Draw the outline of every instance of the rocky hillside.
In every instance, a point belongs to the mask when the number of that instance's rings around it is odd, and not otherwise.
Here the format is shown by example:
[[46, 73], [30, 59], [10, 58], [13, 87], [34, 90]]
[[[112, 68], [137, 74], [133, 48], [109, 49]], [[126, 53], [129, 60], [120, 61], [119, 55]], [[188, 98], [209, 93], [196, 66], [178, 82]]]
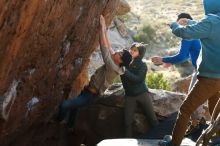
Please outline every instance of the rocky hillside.
[[[138, 41], [144, 42], [148, 44], [147, 49], [146, 55], [146, 59], [149, 60], [152, 56], [157, 55], [163, 56], [170, 55], [177, 53], [180, 43], [180, 39], [176, 37], [171, 33], [170, 28], [166, 25], [171, 22], [176, 21], [177, 15], [182, 12], [186, 12], [191, 14], [193, 18], [197, 20], [201, 19], [204, 15], [203, 8], [201, 0], [188, 0], [190, 1], [180, 0], [173, 1], [167, 0], [127, 0], [131, 7], [131, 12], [130, 12], [124, 16], [119, 16], [124, 21], [126, 25], [133, 33], [133, 37]], [[185, 77], [191, 74], [193, 70], [192, 66], [190, 61], [179, 65], [174, 66], [168, 69], [164, 69], [163, 67], [159, 68], [158, 67], [158, 71], [163, 73], [171, 82], [181, 77]], [[153, 64], [150, 63], [148, 65], [150, 69]]]
[[[203, 8], [201, 0], [188, 0], [190, 1], [180, 0], [173, 1], [165, 0], [127, 0], [131, 7], [131, 12], [125, 16], [122, 17], [125, 21], [126, 24], [132, 31], [142, 33], [143, 32], [147, 34], [143, 37], [145, 38], [140, 40], [149, 44], [146, 58], [148, 58], [153, 55], [157, 55], [159, 54], [163, 55], [165, 54], [169, 54], [170, 50], [176, 50], [179, 45], [179, 39], [174, 36], [171, 32], [167, 24], [171, 22], [176, 21], [177, 15], [183, 12], [186, 12], [191, 14], [193, 18], [197, 20], [201, 19], [204, 15]], [[145, 28], [145, 30], [142, 29]]]

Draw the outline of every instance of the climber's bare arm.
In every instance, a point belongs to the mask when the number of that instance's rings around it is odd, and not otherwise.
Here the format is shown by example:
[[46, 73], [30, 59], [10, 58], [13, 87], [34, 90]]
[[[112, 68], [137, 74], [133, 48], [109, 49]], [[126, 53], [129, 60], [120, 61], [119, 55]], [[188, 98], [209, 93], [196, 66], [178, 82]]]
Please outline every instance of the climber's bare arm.
[[114, 54], [114, 52], [111, 46], [111, 44], [108, 38], [107, 33], [106, 25], [104, 17], [101, 15], [100, 18], [100, 23], [101, 27], [100, 32], [100, 40], [99, 38], [100, 43], [100, 47], [104, 47], [108, 48], [111, 54]]
[[107, 33], [107, 29], [105, 32], [105, 36], [107, 43], [107, 45], [112, 55], [113, 54], [115, 53], [111, 46], [111, 43], [109, 39]]

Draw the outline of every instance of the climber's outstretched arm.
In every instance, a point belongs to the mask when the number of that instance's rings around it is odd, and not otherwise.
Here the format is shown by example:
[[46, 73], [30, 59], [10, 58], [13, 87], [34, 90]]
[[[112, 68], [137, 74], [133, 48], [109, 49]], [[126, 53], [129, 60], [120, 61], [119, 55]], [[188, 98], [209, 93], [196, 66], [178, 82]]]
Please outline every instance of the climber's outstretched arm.
[[100, 24], [101, 26], [99, 38], [100, 46], [102, 49], [104, 47], [108, 48], [111, 54], [114, 54], [114, 52], [112, 48], [111, 49], [111, 44], [108, 38], [107, 33], [106, 25], [104, 17], [101, 15], [100, 18]]

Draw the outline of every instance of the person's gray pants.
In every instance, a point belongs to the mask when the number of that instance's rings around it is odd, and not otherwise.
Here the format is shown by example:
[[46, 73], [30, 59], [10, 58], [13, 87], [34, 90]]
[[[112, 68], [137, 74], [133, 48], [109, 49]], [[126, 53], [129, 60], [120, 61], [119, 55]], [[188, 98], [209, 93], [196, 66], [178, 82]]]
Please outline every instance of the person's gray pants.
[[153, 109], [152, 100], [148, 95], [150, 93], [146, 92], [141, 94], [140, 95], [131, 97], [132, 96], [125, 96], [125, 130], [126, 137], [132, 137], [132, 124], [134, 116], [135, 110], [138, 104], [141, 107], [147, 119], [147, 120], [151, 127], [157, 126], [158, 122], [157, 118]]

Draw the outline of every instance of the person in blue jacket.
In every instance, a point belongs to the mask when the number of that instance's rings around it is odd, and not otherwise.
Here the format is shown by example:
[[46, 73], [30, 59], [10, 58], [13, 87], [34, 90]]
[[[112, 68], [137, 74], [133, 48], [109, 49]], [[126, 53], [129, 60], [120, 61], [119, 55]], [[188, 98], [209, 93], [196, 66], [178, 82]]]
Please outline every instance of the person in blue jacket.
[[[187, 128], [187, 124], [190, 118], [190, 115], [202, 104], [208, 99], [208, 104], [211, 115], [219, 98], [220, 84], [220, 36], [219, 38], [220, 30], [220, 0], [203, 0], [204, 8], [206, 14], [205, 18], [200, 21], [188, 26], [184, 27], [175, 22], [170, 25], [173, 34], [184, 39], [200, 39], [202, 46], [201, 54], [197, 61], [198, 70], [197, 79], [196, 83], [190, 92], [181, 106], [178, 115], [173, 131], [172, 136], [168, 138], [167, 135], [164, 140], [159, 142], [159, 146], [179, 146], [181, 143]], [[188, 25], [193, 21], [186, 18], [178, 21], [185, 21]]]
[[[155, 56], [151, 58], [153, 63], [158, 64], [163, 64], [164, 62], [165, 66], [168, 66], [174, 64], [179, 64], [184, 62], [188, 60], [189, 59], [191, 59], [193, 65], [196, 70], [197, 67], [196, 62], [200, 52], [201, 48], [201, 44], [199, 39], [188, 40], [186, 39], [182, 39], [181, 42], [181, 46], [178, 53], [176, 55], [163, 57], [157, 56]], [[182, 13], [178, 15], [177, 21], [178, 21], [182, 18], [186, 18], [192, 20], [192, 17], [187, 13]], [[180, 24], [183, 25], [185, 24]]]
[[[197, 79], [197, 67], [196, 63], [201, 49], [201, 43], [199, 39], [191, 39], [193, 40], [182, 39], [181, 42], [181, 46], [178, 53], [172, 56], [161, 57], [159, 56], [155, 56], [151, 58], [153, 63], [158, 64], [164, 64], [165, 67], [169, 67], [170, 65], [183, 63], [184, 62], [190, 58], [195, 71], [193, 75], [192, 76], [191, 82], [188, 89], [188, 92], [191, 92], [190, 91], [194, 85]], [[191, 116], [191, 121], [192, 119], [191, 125], [190, 125], [188, 130], [187, 131], [187, 135], [192, 134], [190, 133], [194, 132], [199, 129], [199, 125], [201, 118], [202, 120], [203, 114], [201, 113], [204, 113], [203, 105], [201, 105]], [[178, 15], [177, 22], [181, 19], [184, 18], [191, 20], [193, 20], [193, 19], [190, 14], [186, 13], [182, 13]], [[180, 25], [186, 26], [185, 22]]]

